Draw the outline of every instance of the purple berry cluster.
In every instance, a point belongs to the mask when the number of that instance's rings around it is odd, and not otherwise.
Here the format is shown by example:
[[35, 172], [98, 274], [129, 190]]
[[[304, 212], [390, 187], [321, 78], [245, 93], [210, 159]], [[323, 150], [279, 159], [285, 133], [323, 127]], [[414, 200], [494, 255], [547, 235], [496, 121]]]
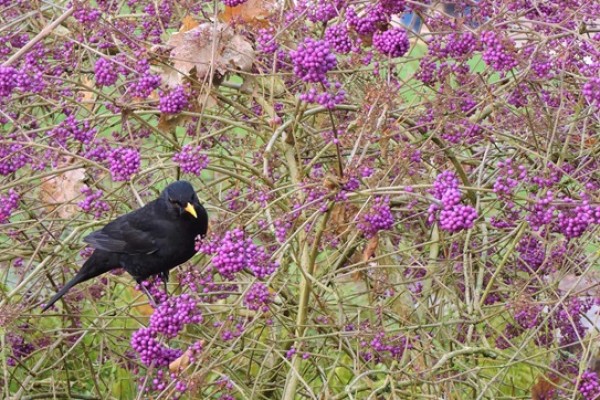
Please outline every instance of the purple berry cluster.
[[234, 7], [238, 6], [247, 2], [249, 0], [223, 0], [223, 4], [226, 6], [230, 7]]
[[553, 191], [549, 190], [546, 193], [535, 198], [533, 205], [528, 208], [528, 212], [525, 218], [534, 231], [540, 231], [545, 226], [549, 225], [553, 222], [555, 213], [557, 208], [554, 204], [555, 199]]
[[279, 267], [278, 263], [271, 261], [265, 249], [253, 243], [252, 239], [247, 237], [242, 229], [237, 228], [226, 232], [218, 243], [211, 243], [207, 242], [200, 245], [200, 251], [205, 254], [213, 256], [211, 262], [214, 267], [223, 278], [230, 280], [234, 279], [236, 274], [246, 268], [252, 272], [255, 276], [262, 279], [272, 274]]
[[21, 78], [22, 73], [13, 67], [9, 66], [0, 66], [0, 100], [7, 97], [11, 96], [14, 89], [18, 87], [18, 83]]
[[369, 35], [373, 34], [378, 30], [385, 27], [390, 20], [390, 16], [387, 10], [383, 8], [382, 3], [377, 3], [376, 5], [368, 6], [364, 11], [362, 16], [359, 16], [359, 14], [354, 7], [347, 8], [346, 20], [349, 26], [355, 30], [360, 35]]
[[133, 175], [139, 170], [141, 161], [139, 152], [137, 150], [130, 148], [115, 148], [108, 156], [109, 168], [114, 181], [129, 181]]
[[329, 0], [299, 0], [296, 8], [296, 12], [305, 14], [308, 20], [315, 23], [319, 22], [326, 23], [336, 17], [343, 2], [342, 0], [337, 0], [333, 1]]
[[328, 90], [320, 93], [316, 88], [312, 87], [306, 93], [302, 93], [299, 97], [300, 99], [309, 103], [317, 103], [331, 110], [335, 109], [336, 105], [341, 103], [345, 100], [346, 94], [345, 90], [342, 89], [342, 85], [339, 81], [332, 85], [328, 81], [324, 86]]
[[181, 169], [182, 172], [199, 176], [203, 169], [207, 167], [209, 163], [209, 159], [207, 155], [202, 153], [202, 146], [185, 145], [181, 151], [173, 156], [173, 161], [177, 163]]
[[156, 89], [160, 86], [161, 82], [161, 76], [153, 74], [149, 72], [144, 72], [134, 81], [130, 84], [129, 91], [130, 96], [145, 99]]
[[573, 199], [565, 199], [566, 205], [560, 208], [557, 217], [556, 225], [555, 229], [562, 234], [568, 239], [576, 238], [582, 236], [592, 224], [600, 224], [600, 207], [591, 206], [588, 200], [585, 200], [578, 205]]
[[112, 150], [107, 140], [106, 139], [94, 140], [90, 145], [85, 147], [84, 156], [89, 159], [96, 162], [106, 162]]
[[84, 212], [93, 214], [95, 218], [99, 219], [110, 210], [108, 203], [102, 200], [103, 194], [102, 190], [98, 190], [94, 192], [92, 189], [87, 186], [83, 186], [81, 189], [81, 193], [85, 195], [85, 199], [78, 203], [78, 205]]
[[483, 59], [485, 62], [497, 71], [506, 72], [517, 66], [517, 61], [512, 50], [511, 50], [514, 46], [511, 40], [502, 38], [495, 31], [486, 31], [481, 34], [481, 40], [484, 46]]
[[78, 121], [74, 114], [68, 114], [67, 117], [51, 130], [49, 134], [52, 139], [64, 146], [69, 139], [74, 139], [82, 143], [87, 144], [92, 141], [97, 132], [95, 128], [92, 128], [89, 121]]
[[142, 363], [147, 366], [162, 367], [166, 367], [167, 366], [181, 355], [183, 351], [176, 349], [172, 349], [164, 345], [157, 339], [158, 333], [155, 329], [149, 328], [142, 328], [133, 333], [131, 340], [131, 346], [138, 354]]
[[183, 329], [187, 324], [197, 324], [202, 322], [203, 318], [198, 307], [197, 301], [188, 294], [169, 298], [161, 303], [151, 316], [149, 326], [138, 330], [132, 335], [131, 342], [132, 347], [138, 354], [142, 363], [147, 366], [162, 367], [168, 366], [170, 362], [181, 356], [182, 351], [178, 349], [172, 349], [161, 343], [161, 337], [167, 339], [176, 337]]
[[116, 83], [118, 76], [118, 72], [115, 64], [111, 63], [110, 61], [105, 58], [100, 58], [96, 63], [94, 68], [95, 78], [98, 86], [110, 86]]
[[[157, 304], [161, 304], [167, 301], [168, 297], [168, 293], [164, 292], [162, 283], [163, 281], [161, 277], [156, 276], [154, 279], [149, 279], [142, 282], [141, 283], [146, 290], [150, 294]], [[138, 283], [135, 288], [140, 292], [142, 289]]]
[[392, 359], [400, 360], [405, 351], [412, 349], [412, 346], [405, 336], [399, 335], [390, 335], [386, 336], [383, 332], [379, 332], [376, 336], [370, 343], [371, 348], [380, 354], [387, 352]]
[[[586, 333], [586, 329], [582, 322], [586, 314], [593, 306], [598, 304], [598, 300], [590, 298], [584, 299], [576, 297], [570, 297], [554, 312], [548, 315], [548, 309], [543, 305], [529, 302], [525, 302], [513, 307], [515, 324], [507, 324], [503, 331], [503, 335], [497, 338], [496, 345], [500, 348], [506, 348], [510, 346], [509, 340], [517, 338], [525, 332], [535, 330], [535, 342], [538, 346], [548, 348], [552, 346], [557, 335], [561, 346], [567, 346], [578, 342]], [[539, 330], [539, 326], [544, 320], [547, 325], [545, 329]]]
[[582, 396], [583, 400], [598, 400], [600, 397], [600, 380], [597, 373], [590, 370], [585, 370], [581, 375], [579, 380], [578, 389]]
[[478, 215], [476, 211], [473, 207], [460, 204], [456, 204], [449, 208], [441, 211], [439, 219], [441, 229], [450, 232], [458, 232], [462, 230], [473, 228], [473, 222], [477, 219]]
[[22, 361], [36, 350], [36, 346], [32, 343], [28, 342], [23, 334], [18, 334], [14, 332], [9, 332], [6, 336], [6, 340], [10, 346], [11, 354], [7, 360], [7, 364], [12, 367], [16, 366], [18, 362], [22, 362]]
[[[391, 334], [387, 334], [383, 331], [377, 331], [373, 333], [369, 332], [362, 332], [359, 329], [358, 334], [360, 338], [359, 344], [361, 349], [360, 355], [367, 361], [377, 363], [381, 363], [387, 360], [400, 360], [405, 352], [413, 348], [411, 343], [404, 335]], [[367, 327], [365, 328], [372, 331], [372, 328]]]
[[515, 321], [521, 328], [526, 329], [534, 329], [540, 324], [541, 320], [541, 312], [543, 308], [541, 305], [531, 304], [519, 304], [516, 308], [513, 316]]
[[506, 159], [508, 160], [498, 162], [497, 165], [498, 175], [493, 187], [494, 193], [500, 197], [507, 197], [511, 196], [513, 191], [517, 186], [519, 182], [524, 182], [527, 177], [527, 171], [525, 165], [519, 165], [515, 170], [512, 159]]
[[232, 211], [239, 211], [245, 206], [246, 202], [242, 198], [240, 190], [236, 188], [232, 188], [226, 192], [224, 197], [223, 202], [227, 208]]
[[266, 312], [269, 310], [269, 306], [273, 301], [273, 296], [270, 292], [268, 287], [264, 283], [260, 282], [255, 282], [250, 288], [247, 292], [244, 298], [243, 303], [248, 309], [255, 311], [261, 310], [262, 312]]
[[273, 222], [275, 234], [276, 239], [281, 243], [283, 243], [287, 240], [289, 230], [292, 228], [293, 224], [292, 222], [284, 219], [278, 219]]
[[275, 54], [279, 48], [279, 44], [277, 42], [275, 37], [275, 33], [274, 29], [270, 28], [271, 29], [260, 29], [256, 38], [257, 46], [258, 51], [264, 54]]
[[326, 73], [335, 68], [337, 64], [336, 56], [331, 52], [330, 45], [326, 40], [315, 40], [308, 37], [298, 46], [297, 50], [290, 52], [294, 68], [294, 73], [304, 81], [315, 83], [323, 83], [327, 82]]
[[544, 274], [548, 272], [549, 267], [546, 261], [547, 256], [546, 253], [547, 249], [545, 247], [539, 240], [532, 236], [526, 236], [517, 245], [516, 249], [519, 253], [519, 255], [516, 266], [520, 270], [529, 273], [537, 273]]
[[194, 363], [198, 361], [198, 357], [202, 352], [204, 348], [204, 343], [201, 341], [197, 341], [191, 345], [188, 349], [188, 353], [190, 357], [190, 363]]
[[168, 338], [175, 338], [183, 329], [187, 324], [198, 324], [202, 322], [203, 318], [198, 308], [197, 301], [188, 294], [182, 294], [182, 295], [169, 298], [166, 302], [162, 302], [154, 312], [151, 317], [149, 327]]
[[302, 211], [308, 209], [309, 207], [318, 209], [321, 212], [326, 212], [328, 207], [327, 202], [327, 197], [328, 191], [323, 187], [315, 187], [311, 185], [307, 184], [301, 188], [304, 194], [303, 202], [299, 201], [294, 202], [293, 207], [291, 214], [291, 218], [295, 219], [299, 217]]
[[341, 54], [345, 54], [350, 53], [353, 47], [353, 43], [348, 29], [346, 25], [342, 24], [336, 24], [328, 27], [325, 32], [325, 40], [332, 46], [335, 51]]
[[552, 317], [551, 324], [559, 329], [560, 337], [559, 344], [565, 346], [577, 343], [586, 335], [587, 329], [582, 323], [585, 318], [586, 313], [594, 306], [598, 306], [600, 299], [596, 298], [575, 297], [571, 297], [560, 305], [557, 311]]
[[0, 197], [0, 223], [6, 223], [12, 214], [14, 210], [18, 208], [20, 200], [20, 197], [17, 192], [12, 189], [9, 189], [8, 196], [4, 196]]
[[479, 44], [475, 34], [468, 32], [453, 32], [440, 38], [440, 42], [432, 41], [427, 51], [431, 54], [434, 54], [442, 58], [450, 57], [461, 60], [472, 56], [473, 52], [477, 49]]
[[389, 14], [397, 14], [401, 13], [406, 10], [407, 4], [406, 5], [406, 0], [379, 0], [379, 4], [381, 4], [381, 7]]
[[[594, 104], [600, 107], [600, 77], [595, 77], [590, 79], [583, 85], [582, 92], [585, 97], [590, 104]], [[1, 83], [0, 86], [1, 89]]]
[[373, 36], [373, 47], [384, 55], [393, 58], [403, 56], [409, 50], [410, 45], [407, 33], [405, 29], [400, 27], [395, 27], [382, 32], [378, 31]]
[[91, 7], [85, 7], [79, 6], [74, 10], [73, 16], [77, 21], [84, 25], [93, 23], [97, 21], [101, 15], [101, 11], [95, 8]]
[[379, 231], [391, 229], [394, 225], [395, 220], [390, 208], [390, 199], [387, 197], [376, 197], [374, 203], [368, 212], [362, 216], [357, 226], [359, 230], [363, 232], [366, 238], [370, 238], [376, 235]]
[[290, 347], [292, 348], [289, 348], [285, 355], [286, 359], [291, 360], [297, 352], [297, 349], [294, 347]]
[[28, 154], [27, 149], [21, 144], [17, 142], [9, 144], [0, 144], [0, 176], [6, 176], [12, 174], [30, 163], [31, 158]]
[[474, 223], [478, 216], [477, 212], [473, 207], [460, 204], [461, 198], [461, 194], [459, 188], [459, 181], [456, 175], [450, 171], [446, 171], [437, 176], [434, 186], [431, 192], [435, 198], [441, 202], [441, 205], [434, 203], [429, 208], [429, 222], [432, 223], [437, 219], [439, 219], [441, 229], [453, 233], [472, 228]]
[[162, 113], [167, 114], [177, 114], [184, 110], [188, 106], [189, 102], [189, 96], [186, 91], [184, 87], [180, 85], [168, 93], [161, 93], [159, 100], [159, 104], [158, 108]]

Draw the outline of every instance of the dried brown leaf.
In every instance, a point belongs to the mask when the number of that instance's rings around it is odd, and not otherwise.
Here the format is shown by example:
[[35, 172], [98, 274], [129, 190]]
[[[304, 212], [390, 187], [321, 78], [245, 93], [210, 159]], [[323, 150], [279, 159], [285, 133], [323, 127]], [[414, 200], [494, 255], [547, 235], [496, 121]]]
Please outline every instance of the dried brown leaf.
[[328, 229], [338, 235], [349, 232], [348, 228], [351, 220], [352, 222], [359, 210], [357, 207], [351, 204], [337, 203], [333, 207], [329, 226]]
[[[73, 202], [77, 197], [81, 196], [81, 190], [84, 185], [85, 173], [85, 168], [77, 168], [56, 175], [43, 182], [40, 187], [40, 200], [48, 212], [56, 210], [60, 218], [70, 218], [78, 212], [78, 206]], [[58, 165], [63, 167], [72, 163], [72, 160], [67, 160], [64, 164]]]
[[323, 178], [323, 186], [327, 189], [331, 191], [333, 191], [338, 190], [341, 186], [340, 180], [336, 176], [329, 174]]
[[199, 26], [199, 22], [191, 16], [188, 15], [184, 17], [182, 21], [182, 25], [179, 31], [180, 32], [186, 32], [191, 30]]
[[229, 23], [233, 22], [240, 23], [240, 22], [252, 25], [258, 28], [265, 28], [269, 26], [269, 18], [273, 13], [275, 11], [277, 2], [273, 0], [248, 0], [247, 2], [235, 7], [225, 7], [225, 9], [219, 16], [221, 21]]
[[177, 373], [189, 366], [190, 362], [191, 351], [189, 349], [185, 352], [179, 357], [173, 361], [169, 364], [169, 369], [171, 373]]
[[556, 390], [556, 386], [558, 383], [558, 377], [554, 377], [550, 379], [544, 375], [540, 375], [536, 383], [532, 386], [531, 391], [532, 400], [538, 400], [551, 399], [555, 398]]
[[362, 262], [366, 262], [374, 256], [379, 244], [379, 238], [377, 234], [371, 238], [367, 243], [362, 255]]
[[[174, 48], [170, 55], [175, 71], [188, 76], [194, 69], [198, 80], [203, 81], [214, 72], [224, 75], [227, 71], [232, 69], [236, 70], [249, 71], [254, 61], [254, 51], [250, 42], [244, 37], [238, 34], [228, 25], [220, 23], [204, 23], [188, 31], [174, 33], [167, 43]], [[168, 81], [179, 81], [168, 74]]]
[[171, 131], [171, 129], [175, 127], [176, 126], [172, 123], [173, 119], [168, 118], [167, 115], [163, 114], [159, 117], [157, 128], [162, 132], [167, 133]]
[[563, 293], [570, 292], [582, 296], [598, 296], [600, 293], [600, 272], [595, 271], [591, 271], [583, 275], [567, 274], [563, 276], [559, 274], [555, 274], [556, 279], [559, 283], [558, 287]]
[[[82, 90], [80, 93], [82, 94], [80, 99], [81, 103], [86, 109], [91, 110], [94, 106], [96, 95], [93, 91]], [[82, 84], [87, 87], [94, 87], [94, 82], [89, 78], [84, 76], [82, 80]]]

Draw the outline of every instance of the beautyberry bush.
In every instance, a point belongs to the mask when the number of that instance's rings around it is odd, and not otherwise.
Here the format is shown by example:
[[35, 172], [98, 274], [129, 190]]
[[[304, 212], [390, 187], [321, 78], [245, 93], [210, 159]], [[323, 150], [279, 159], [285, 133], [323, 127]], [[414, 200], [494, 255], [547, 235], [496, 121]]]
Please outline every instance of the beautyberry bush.
[[[2, 398], [170, 399], [421, 398], [483, 398], [594, 399], [600, 395], [598, 368], [600, 220], [600, 4], [587, 0], [511, 1], [300, 0], [296, 1], [254, 0], [0, 1], [0, 337], [2, 345]], [[52, 309], [42, 315], [40, 305], [73, 276], [92, 251], [81, 239], [111, 220], [154, 199], [166, 185], [177, 179], [190, 180], [211, 218], [208, 235], [196, 238], [196, 256], [169, 274], [137, 284], [118, 269], [74, 288]], [[149, 304], [144, 290], [152, 294], [156, 304]]]

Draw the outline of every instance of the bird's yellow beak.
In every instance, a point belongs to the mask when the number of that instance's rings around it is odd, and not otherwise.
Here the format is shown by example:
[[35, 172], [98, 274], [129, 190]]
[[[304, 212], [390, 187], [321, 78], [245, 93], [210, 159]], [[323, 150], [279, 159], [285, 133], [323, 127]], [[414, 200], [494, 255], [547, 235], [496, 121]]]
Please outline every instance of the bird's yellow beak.
[[194, 207], [191, 203], [187, 203], [186, 208], [185, 206], [184, 210], [189, 213], [195, 218], [197, 218], [197, 214], [195, 209]]

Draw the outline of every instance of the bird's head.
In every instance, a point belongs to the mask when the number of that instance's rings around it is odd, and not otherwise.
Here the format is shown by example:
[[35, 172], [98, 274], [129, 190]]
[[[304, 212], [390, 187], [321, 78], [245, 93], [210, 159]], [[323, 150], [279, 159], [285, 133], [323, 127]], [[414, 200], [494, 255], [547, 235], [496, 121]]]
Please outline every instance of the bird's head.
[[175, 211], [178, 216], [182, 216], [185, 212], [195, 218], [198, 218], [198, 212], [205, 212], [203, 208], [200, 204], [199, 200], [191, 184], [186, 181], [176, 181], [165, 188], [160, 197], [165, 200], [168, 206]]

